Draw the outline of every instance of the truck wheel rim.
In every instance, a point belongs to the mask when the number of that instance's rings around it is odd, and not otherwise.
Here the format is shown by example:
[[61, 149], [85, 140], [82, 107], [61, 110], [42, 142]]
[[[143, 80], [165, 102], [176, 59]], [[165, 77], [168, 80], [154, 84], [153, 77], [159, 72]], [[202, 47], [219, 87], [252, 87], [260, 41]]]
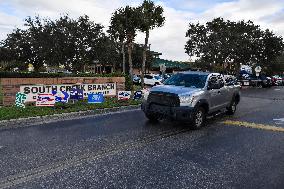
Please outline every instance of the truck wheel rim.
[[231, 107], [233, 112], [237, 111], [236, 110], [236, 105], [235, 101], [232, 105], [232, 107]]
[[197, 112], [196, 117], [196, 118], [195, 122], [197, 127], [200, 127], [202, 125], [203, 119], [203, 113], [201, 110]]

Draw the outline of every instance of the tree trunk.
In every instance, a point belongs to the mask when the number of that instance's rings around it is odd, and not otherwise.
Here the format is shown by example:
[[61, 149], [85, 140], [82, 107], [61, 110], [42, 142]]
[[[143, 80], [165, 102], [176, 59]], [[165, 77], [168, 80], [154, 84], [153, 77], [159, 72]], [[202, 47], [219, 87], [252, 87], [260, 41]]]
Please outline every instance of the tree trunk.
[[132, 52], [133, 42], [129, 42], [128, 45], [128, 55], [129, 67], [129, 71], [130, 79], [131, 81], [130, 80], [131, 86], [131, 90], [133, 87], [133, 71], [132, 56]]
[[125, 53], [125, 45], [123, 41], [122, 43], [122, 47], [121, 51], [123, 58], [122, 68], [122, 72], [125, 74], [126, 73], [125, 70], [125, 64], [126, 60]]
[[142, 68], [141, 79], [141, 86], [143, 90], [144, 87], [144, 73], [147, 71], [145, 70], [146, 64], [146, 58], [148, 45], [149, 35], [149, 30], [147, 30], [146, 33], [145, 42], [143, 52]]

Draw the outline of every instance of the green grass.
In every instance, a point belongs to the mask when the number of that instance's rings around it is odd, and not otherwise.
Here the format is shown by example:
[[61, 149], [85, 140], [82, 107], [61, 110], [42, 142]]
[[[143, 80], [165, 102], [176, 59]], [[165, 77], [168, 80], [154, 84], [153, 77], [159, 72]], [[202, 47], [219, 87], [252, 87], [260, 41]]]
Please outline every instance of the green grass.
[[40, 116], [50, 115], [57, 114], [72, 112], [85, 111], [90, 110], [94, 110], [100, 109], [117, 107], [133, 105], [138, 105], [142, 102], [140, 101], [135, 100], [123, 101], [119, 101], [115, 98], [108, 98], [104, 103], [100, 104], [88, 104], [87, 101], [80, 101], [73, 104], [72, 103], [64, 104], [58, 104], [54, 107], [37, 107], [30, 105], [25, 108], [19, 108], [14, 106], [8, 107], [4, 107], [0, 108], [0, 120], [8, 120], [12, 119], [29, 117]]

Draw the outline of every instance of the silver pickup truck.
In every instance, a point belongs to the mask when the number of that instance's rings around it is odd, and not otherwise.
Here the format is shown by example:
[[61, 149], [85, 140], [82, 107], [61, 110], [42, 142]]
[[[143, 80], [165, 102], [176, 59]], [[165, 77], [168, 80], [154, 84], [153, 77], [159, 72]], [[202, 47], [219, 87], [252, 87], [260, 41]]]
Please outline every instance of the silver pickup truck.
[[226, 83], [223, 76], [218, 73], [196, 72], [180, 72], [165, 81], [163, 85], [153, 87], [148, 94], [144, 94], [144, 99], [141, 107], [148, 119], [152, 121], [156, 121], [167, 118], [171, 118], [175, 120], [189, 122], [194, 129], [200, 129], [204, 124], [207, 115], [212, 115], [223, 110], [226, 110], [228, 114], [234, 114], [237, 106], [240, 100], [240, 86], [232, 83]]

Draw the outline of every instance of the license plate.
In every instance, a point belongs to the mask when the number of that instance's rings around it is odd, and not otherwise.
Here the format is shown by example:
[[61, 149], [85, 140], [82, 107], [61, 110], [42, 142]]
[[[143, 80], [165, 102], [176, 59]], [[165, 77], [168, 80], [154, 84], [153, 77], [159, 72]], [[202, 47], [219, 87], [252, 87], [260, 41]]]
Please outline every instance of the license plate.
[[249, 82], [244, 82], [244, 85], [247, 86], [249, 85]]
[[165, 106], [155, 105], [157, 104], [152, 104], [150, 108], [151, 110], [151, 111], [163, 114], [169, 114], [170, 112], [170, 108]]

